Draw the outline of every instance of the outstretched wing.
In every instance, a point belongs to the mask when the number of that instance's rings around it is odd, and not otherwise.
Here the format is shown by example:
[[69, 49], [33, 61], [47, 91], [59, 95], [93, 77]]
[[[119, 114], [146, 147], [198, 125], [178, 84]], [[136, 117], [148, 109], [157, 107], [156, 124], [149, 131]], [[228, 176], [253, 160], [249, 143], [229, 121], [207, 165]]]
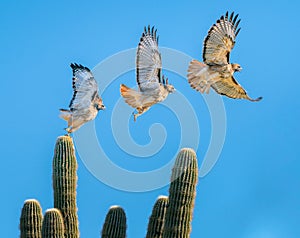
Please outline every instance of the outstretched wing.
[[158, 88], [161, 81], [161, 72], [162, 66], [161, 59], [161, 55], [158, 48], [158, 38], [156, 35], [157, 30], [154, 30], [154, 26], [150, 29], [149, 25], [147, 29], [145, 26], [144, 32], [140, 40], [138, 47], [136, 61], [136, 71], [137, 81], [140, 91], [152, 90]]
[[234, 16], [234, 12], [231, 13], [230, 18], [227, 11], [224, 17], [224, 14], [210, 29], [207, 36], [204, 41], [203, 56], [203, 60], [205, 64], [211, 65], [216, 64], [223, 65], [229, 63], [229, 55], [235, 44], [235, 40], [240, 30], [238, 27], [240, 20], [237, 21], [238, 14]]
[[88, 109], [91, 105], [91, 104], [98, 94], [98, 88], [97, 83], [92, 74], [89, 68], [83, 66], [79, 64], [79, 65], [75, 63], [70, 65], [73, 71], [73, 83], [72, 81], [74, 91], [72, 100], [71, 101], [69, 106], [71, 110], [81, 110]]
[[235, 77], [230, 77], [226, 78], [222, 78], [221, 80], [218, 80], [211, 85], [212, 88], [218, 93], [222, 95], [225, 95], [231, 98], [237, 99], [241, 99], [241, 98], [250, 100], [251, 101], [258, 101], [262, 99], [262, 97], [259, 97], [255, 99], [250, 98], [247, 94], [247, 93], [243, 88], [234, 78]]

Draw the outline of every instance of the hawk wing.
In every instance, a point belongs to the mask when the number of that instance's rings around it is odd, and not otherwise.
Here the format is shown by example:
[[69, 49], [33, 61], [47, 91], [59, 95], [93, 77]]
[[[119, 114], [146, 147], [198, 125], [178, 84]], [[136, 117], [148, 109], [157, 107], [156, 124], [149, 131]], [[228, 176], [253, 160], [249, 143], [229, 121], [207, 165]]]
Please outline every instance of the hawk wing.
[[255, 99], [250, 98], [247, 94], [247, 93], [243, 88], [234, 78], [235, 77], [230, 77], [226, 78], [222, 78], [221, 80], [218, 80], [211, 85], [212, 88], [218, 93], [222, 95], [225, 95], [231, 98], [237, 99], [241, 99], [241, 98], [250, 100], [251, 101], [258, 101], [262, 99], [262, 97], [259, 97]]
[[71, 111], [74, 110], [81, 110], [88, 109], [98, 94], [98, 88], [97, 83], [92, 74], [89, 68], [83, 66], [79, 64], [79, 65], [75, 63], [70, 65], [73, 71], [73, 80], [72, 78], [73, 91], [74, 91], [72, 99], [69, 106]]
[[235, 39], [241, 29], [237, 27], [241, 21], [239, 19], [237, 22], [238, 14], [234, 16], [234, 12], [231, 13], [230, 18], [227, 11], [224, 17], [224, 14], [210, 29], [207, 36], [204, 41], [203, 58], [204, 63], [209, 65], [216, 64], [223, 65], [229, 63], [229, 55], [235, 44]]
[[157, 30], [154, 30], [153, 26], [151, 30], [149, 25], [147, 29], [145, 26], [144, 32], [141, 38], [138, 46], [136, 62], [136, 71], [137, 81], [140, 91], [152, 90], [158, 88], [161, 81], [161, 72], [162, 66], [161, 59], [161, 55], [158, 48], [158, 38], [156, 35]]

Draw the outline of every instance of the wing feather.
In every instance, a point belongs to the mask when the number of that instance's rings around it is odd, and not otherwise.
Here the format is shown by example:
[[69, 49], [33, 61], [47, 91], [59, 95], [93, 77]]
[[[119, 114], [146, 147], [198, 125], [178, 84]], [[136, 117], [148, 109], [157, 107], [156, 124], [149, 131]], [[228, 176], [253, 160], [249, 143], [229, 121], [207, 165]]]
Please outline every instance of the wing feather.
[[136, 71], [137, 81], [140, 91], [152, 90], [158, 88], [161, 81], [161, 72], [162, 66], [161, 59], [161, 55], [158, 48], [158, 43], [157, 30], [154, 30], [154, 26], [151, 29], [149, 25], [147, 29], [145, 26], [144, 32], [141, 38], [138, 46], [136, 62]]
[[229, 63], [229, 55], [235, 44], [235, 40], [240, 30], [238, 27], [240, 20], [240, 18], [237, 22], [238, 14], [234, 16], [234, 12], [232, 12], [230, 16], [227, 11], [224, 17], [224, 14], [210, 29], [207, 36], [204, 41], [203, 56], [203, 62], [209, 65], [214, 64], [224, 65]]
[[88, 109], [91, 105], [94, 99], [97, 97], [98, 93], [98, 86], [96, 81], [90, 69], [79, 64], [79, 65], [75, 63], [73, 65], [73, 63], [70, 65], [73, 71], [73, 80], [72, 78], [73, 92], [74, 92], [69, 106], [71, 110], [81, 110]]
[[255, 99], [250, 98], [247, 93], [243, 88], [234, 78], [235, 77], [230, 77], [226, 78], [223, 78], [213, 83], [211, 86], [218, 94], [225, 95], [231, 98], [237, 99], [241, 99], [241, 98], [250, 100], [251, 101], [258, 101], [262, 99], [262, 97], [259, 97]]

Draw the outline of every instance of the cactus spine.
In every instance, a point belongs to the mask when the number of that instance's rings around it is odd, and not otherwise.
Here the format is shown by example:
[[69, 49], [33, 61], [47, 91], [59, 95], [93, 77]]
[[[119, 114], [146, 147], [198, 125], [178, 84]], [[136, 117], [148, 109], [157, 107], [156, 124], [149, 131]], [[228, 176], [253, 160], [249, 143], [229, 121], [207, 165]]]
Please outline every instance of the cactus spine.
[[41, 238], [42, 219], [43, 219], [41, 206], [40, 205], [38, 201], [34, 199], [30, 199], [25, 201], [22, 210], [20, 220], [20, 238]]
[[171, 182], [169, 190], [169, 205], [167, 209], [163, 234], [163, 238], [175, 238], [173, 237], [187, 238], [190, 236], [191, 228], [192, 212], [193, 210], [196, 192], [196, 187], [198, 175], [198, 170], [196, 154], [192, 149], [184, 148], [179, 153], [176, 159], [175, 164], [172, 171]]
[[59, 210], [54, 208], [50, 209], [48, 209], [45, 214], [42, 226], [42, 238], [64, 238], [64, 227], [63, 218]]
[[61, 136], [57, 139], [56, 143], [53, 162], [53, 179], [54, 201], [54, 207], [60, 210], [64, 221], [65, 234], [65, 238], [79, 238], [78, 222], [77, 209], [76, 198], [77, 176], [77, 163], [72, 138], [68, 136]]
[[102, 238], [125, 238], [126, 236], [126, 215], [124, 209], [119, 206], [111, 206], [106, 216], [102, 231]]
[[156, 201], [156, 202], [154, 205], [151, 216], [150, 215], [148, 226], [146, 238], [162, 238], [162, 236], [165, 220], [166, 211], [168, 204], [168, 197], [164, 196], [160, 196]]

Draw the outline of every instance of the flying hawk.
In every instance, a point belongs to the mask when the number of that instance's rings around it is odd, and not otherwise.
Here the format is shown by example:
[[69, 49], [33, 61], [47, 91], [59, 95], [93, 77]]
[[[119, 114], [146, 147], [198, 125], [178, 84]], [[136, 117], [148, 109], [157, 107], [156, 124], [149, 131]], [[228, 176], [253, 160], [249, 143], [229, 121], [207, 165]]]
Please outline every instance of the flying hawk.
[[68, 126], [65, 130], [69, 133], [73, 132], [80, 128], [83, 124], [89, 121], [94, 119], [97, 115], [98, 111], [105, 109], [102, 99], [98, 93], [98, 88], [97, 83], [90, 69], [79, 64], [79, 65], [75, 63], [70, 65], [72, 69], [73, 73], [73, 77], [72, 82], [74, 91], [73, 96], [69, 105], [70, 110], [64, 109], [60, 109], [60, 117], [68, 122]]
[[141, 115], [147, 111], [153, 105], [166, 99], [169, 93], [174, 92], [174, 87], [168, 83], [168, 79], [165, 80], [164, 76], [162, 74], [162, 70], [161, 55], [158, 48], [158, 38], [156, 35], [157, 30], [154, 30], [154, 26], [150, 29], [149, 25], [147, 29], [145, 26], [144, 32], [142, 36], [138, 45], [136, 61], [136, 78], [138, 86], [138, 91], [130, 88], [122, 84], [120, 87], [120, 91], [126, 103], [137, 110], [138, 113], [134, 114], [134, 121], [136, 121], [137, 117]]
[[258, 101], [262, 99], [262, 96], [255, 99], [250, 98], [247, 93], [239, 83], [235, 79], [233, 76], [234, 72], [239, 72], [243, 68], [238, 64], [233, 64], [229, 62], [230, 53], [234, 46], [236, 37], [241, 29], [238, 26], [241, 20], [237, 20], [239, 15], [234, 15], [233, 11], [229, 17], [228, 11], [225, 15], [223, 15], [210, 29], [204, 41], [203, 56], [203, 63], [196, 60], [191, 60], [188, 70], [188, 81], [191, 87], [202, 93], [208, 93], [211, 86], [218, 94], [225, 95], [228, 97], [236, 99], [246, 99], [252, 101]]

